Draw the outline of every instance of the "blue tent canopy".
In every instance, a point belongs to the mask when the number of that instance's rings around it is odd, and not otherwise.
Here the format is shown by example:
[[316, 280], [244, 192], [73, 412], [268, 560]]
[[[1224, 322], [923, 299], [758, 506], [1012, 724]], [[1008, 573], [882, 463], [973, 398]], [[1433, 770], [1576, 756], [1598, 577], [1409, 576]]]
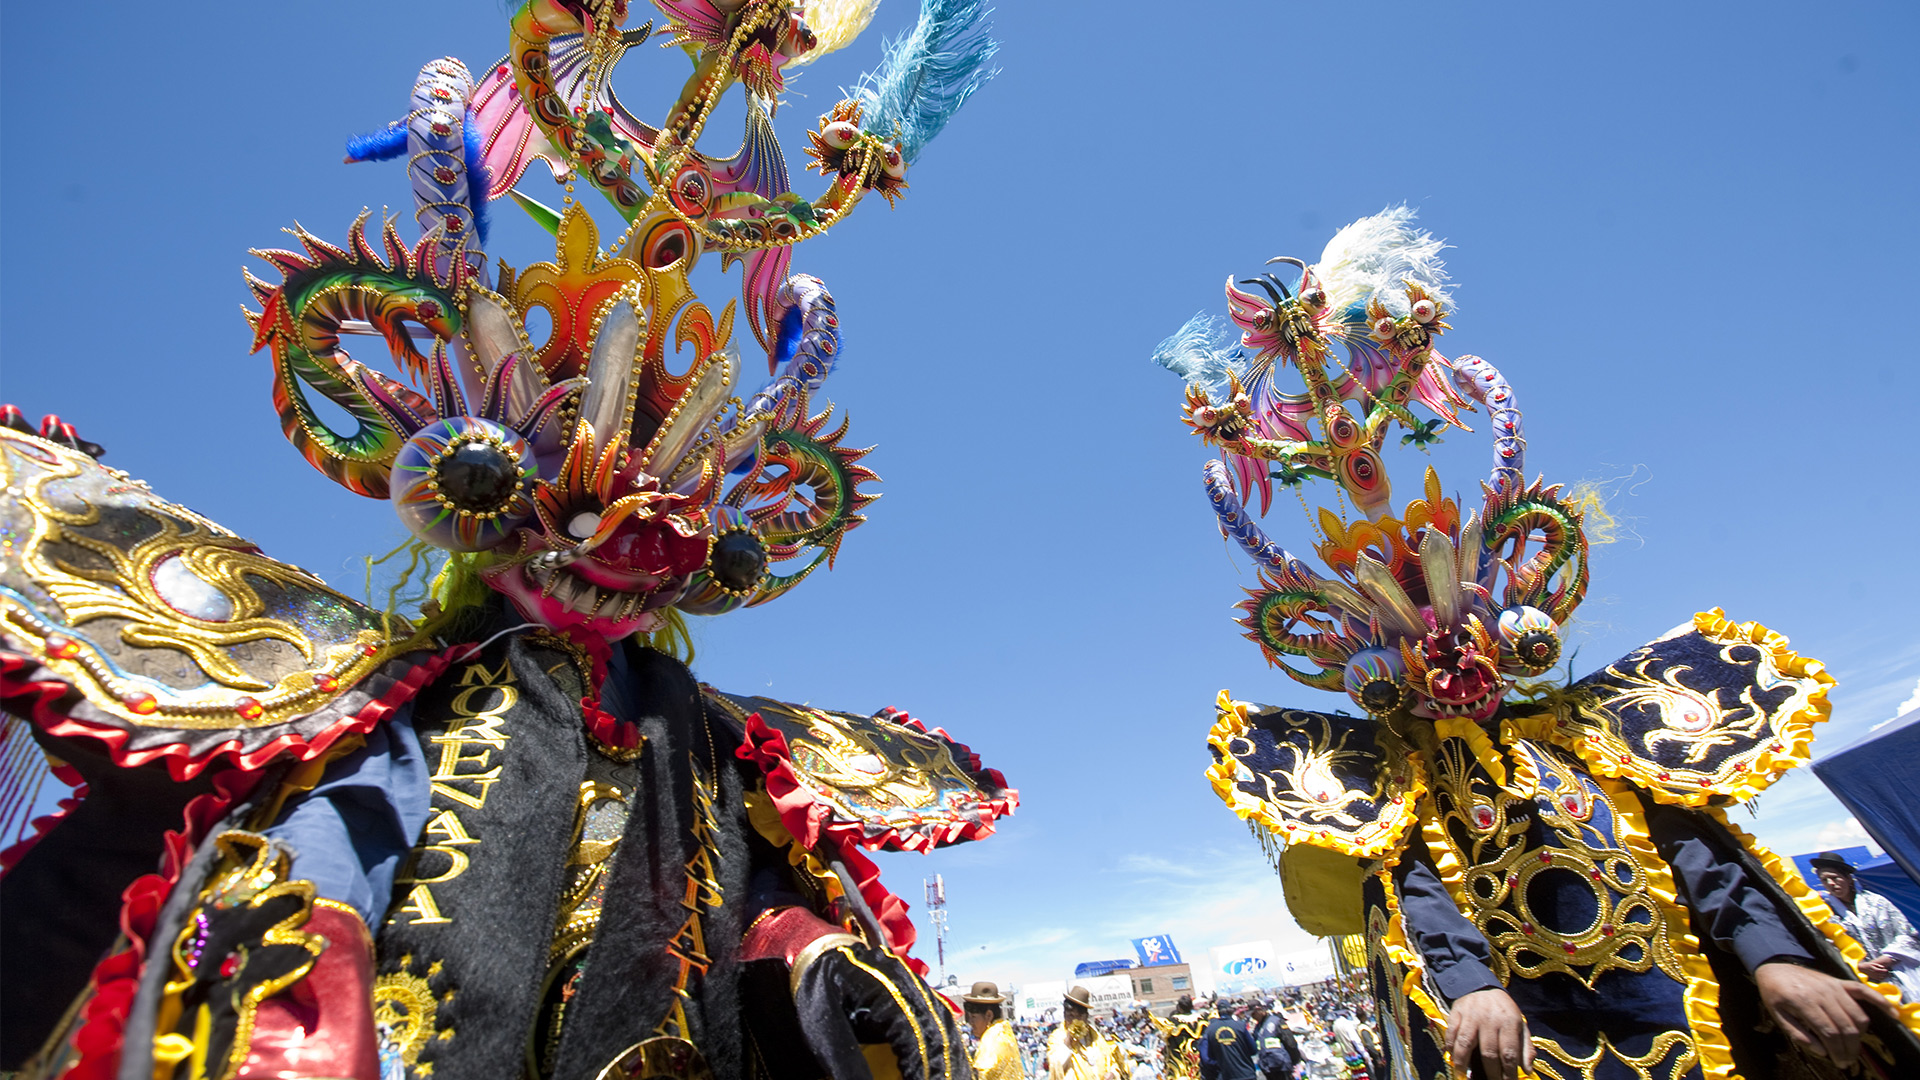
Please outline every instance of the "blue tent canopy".
[[1137, 966], [1135, 961], [1131, 959], [1086, 962], [1076, 965], [1075, 978], [1088, 978], [1109, 974], [1115, 971], [1130, 969]]
[[[1857, 742], [1812, 763], [1813, 772], [1851, 812], [1887, 856], [1879, 859], [1867, 857], [1866, 848], [1854, 848], [1841, 852], [1857, 867], [1856, 878], [1863, 887], [1886, 896], [1916, 921], [1920, 921], [1920, 799], [1914, 796], [1920, 789], [1920, 710], [1913, 710]], [[1809, 870], [1802, 856], [1795, 859], [1804, 874]]]

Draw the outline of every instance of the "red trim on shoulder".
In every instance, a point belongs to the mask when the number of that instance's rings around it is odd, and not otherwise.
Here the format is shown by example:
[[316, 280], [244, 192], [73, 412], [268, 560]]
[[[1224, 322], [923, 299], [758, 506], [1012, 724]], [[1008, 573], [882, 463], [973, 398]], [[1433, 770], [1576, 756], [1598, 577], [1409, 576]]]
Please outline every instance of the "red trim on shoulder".
[[[994, 833], [994, 821], [1018, 807], [1018, 792], [1007, 788], [998, 770], [981, 769], [972, 751], [937, 729], [933, 732], [951, 743], [971, 764], [965, 771], [992, 784], [1002, 795], [977, 802], [977, 817], [944, 819], [930, 831], [908, 831], [859, 820], [835, 820], [832, 808], [820, 801], [799, 781], [792, 768], [790, 750], [783, 734], [754, 712], [745, 719], [745, 737], [736, 755], [758, 766], [766, 780], [767, 790], [789, 831], [807, 847], [812, 848], [826, 835], [842, 847], [928, 852], [938, 847], [983, 838]], [[886, 717], [925, 732], [925, 728], [900, 712]]]
[[[927, 852], [939, 846], [991, 835], [993, 820], [1017, 806], [1017, 793], [1006, 789], [998, 771], [978, 769], [978, 759], [962, 744], [954, 744], [974, 765], [968, 772], [981, 775], [1005, 793], [1003, 797], [982, 801], [978, 820], [952, 822], [943, 834], [905, 833], [889, 827], [870, 836], [863, 821], [835, 820], [831, 809], [800, 783], [791, 766], [790, 749], [783, 735], [755, 712], [746, 717], [744, 739], [736, 756], [757, 765], [763, 775], [767, 793], [789, 833], [809, 851], [828, 841], [838, 850], [863, 898], [876, 917], [892, 951], [915, 972], [925, 977], [928, 966], [908, 954], [917, 937], [907, 904], [881, 884], [878, 866], [862, 852], [863, 847]], [[905, 714], [891, 713], [887, 718], [926, 730]]]
[[185, 743], [169, 743], [138, 750], [124, 749], [132, 733], [127, 729], [91, 724], [67, 714], [58, 704], [72, 689], [64, 682], [28, 679], [25, 673], [35, 662], [18, 653], [0, 649], [0, 696], [17, 712], [22, 712], [40, 729], [60, 737], [86, 737], [102, 743], [116, 764], [132, 767], [163, 759], [171, 776], [178, 781], [190, 779], [223, 758], [242, 770], [255, 770], [285, 753], [303, 762], [320, 755], [342, 736], [366, 733], [415, 696], [454, 661], [456, 652], [472, 646], [459, 646], [419, 662], [383, 694], [350, 716], [345, 716], [310, 737], [288, 732], [249, 752], [240, 752], [241, 740], [232, 739], [196, 754]]
[[773, 910], [759, 917], [749, 928], [743, 938], [737, 956], [743, 962], [765, 959], [779, 958], [791, 966], [801, 950], [824, 935], [844, 932], [844, 927], [826, 921], [804, 907], [790, 906]]
[[119, 949], [106, 957], [94, 969], [72, 1043], [78, 1057], [62, 1075], [61, 1080], [113, 1080], [117, 1073], [126, 1022], [146, 960], [151, 956], [165, 957], [171, 943], [151, 941], [158, 913], [194, 853], [210, 831], [235, 803], [249, 796], [263, 775], [257, 771], [228, 770], [213, 778], [214, 791], [194, 798], [184, 809], [182, 828], [165, 834], [161, 871], [135, 879], [124, 892], [120, 923], [124, 939]]
[[910, 906], [887, 889], [881, 881], [879, 867], [856, 847], [844, 846], [839, 850], [842, 859], [853, 878], [862, 898], [873, 912], [886, 938], [889, 949], [914, 973], [925, 979], [930, 970], [924, 962], [910, 955], [910, 951], [917, 939], [917, 930], [909, 914]]

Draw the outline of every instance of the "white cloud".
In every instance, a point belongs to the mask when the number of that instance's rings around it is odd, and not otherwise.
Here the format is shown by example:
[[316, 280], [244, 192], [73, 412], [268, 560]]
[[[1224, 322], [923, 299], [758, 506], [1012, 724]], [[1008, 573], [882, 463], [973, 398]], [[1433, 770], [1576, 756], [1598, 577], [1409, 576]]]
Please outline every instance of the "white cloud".
[[[965, 985], [975, 979], [993, 979], [1005, 985], [1068, 979], [1076, 963], [1097, 959], [1132, 957], [1131, 939], [1154, 934], [1169, 934], [1193, 970], [1197, 990], [1210, 988], [1209, 948], [1247, 941], [1269, 940], [1280, 953], [1313, 946], [1317, 940], [1294, 924], [1282, 900], [1280, 882], [1257, 851], [1211, 849], [1191, 852], [1192, 862], [1133, 852], [1117, 859], [1109, 871], [1086, 883], [1084, 921], [1027, 930], [985, 941], [957, 936], [949, 941], [948, 968]], [[1063, 911], [1048, 922], [1059, 923]]]
[[1820, 830], [1816, 837], [1814, 846], [1823, 850], [1829, 850], [1858, 845], [1866, 845], [1874, 855], [1883, 854], [1882, 850], [1873, 840], [1856, 818], [1848, 817], [1843, 820], [1828, 821]]
[[1890, 725], [1910, 712], [1920, 708], [1920, 680], [1917, 680], [1912, 694], [1901, 704], [1897, 707], [1891, 717], [1872, 726], [1870, 730], [1877, 731]]

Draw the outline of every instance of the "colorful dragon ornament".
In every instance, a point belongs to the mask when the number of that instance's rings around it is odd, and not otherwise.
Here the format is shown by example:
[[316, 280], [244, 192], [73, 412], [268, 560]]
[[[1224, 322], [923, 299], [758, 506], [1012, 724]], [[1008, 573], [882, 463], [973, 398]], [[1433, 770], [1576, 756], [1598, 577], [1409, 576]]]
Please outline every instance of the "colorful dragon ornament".
[[[1531, 1032], [1537, 1075], [1568, 1080], [1840, 1074], [1783, 1032], [1757, 986], [1769, 964], [1796, 963], [1857, 985], [1864, 954], [1790, 866], [1730, 824], [1724, 809], [1755, 796], [1808, 757], [1813, 724], [1826, 718], [1830, 675], [1766, 628], [1707, 612], [1570, 686], [1552, 683], [1565, 629], [1588, 585], [1583, 502], [1524, 475], [1526, 440], [1513, 387], [1487, 360], [1438, 352], [1452, 304], [1437, 241], [1399, 207], [1341, 228], [1315, 263], [1281, 257], [1295, 272], [1227, 281], [1228, 323], [1202, 313], [1157, 348], [1154, 360], [1187, 379], [1183, 419], [1222, 458], [1205, 463], [1202, 481], [1221, 529], [1253, 559], [1260, 580], [1240, 605], [1240, 624], [1269, 660], [1301, 684], [1346, 694], [1361, 716], [1258, 705], [1219, 694], [1209, 783], [1268, 850], [1293, 915], [1309, 932], [1362, 939], [1396, 1068], [1427, 1079], [1470, 1067], [1443, 1050], [1454, 1001], [1493, 989], [1512, 997]], [[1476, 506], [1463, 511], [1429, 466], [1420, 497], [1396, 507], [1382, 453], [1396, 428], [1401, 446], [1426, 446], [1478, 407], [1487, 411], [1495, 455]], [[1308, 511], [1321, 569], [1268, 538], [1247, 503], [1269, 510], [1274, 483], [1302, 489], [1308, 481], [1331, 482], [1357, 512]], [[1865, 1059], [1881, 1076], [1920, 1069], [1919, 1010], [1882, 986]]]
[[[833, 298], [819, 279], [790, 272], [792, 247], [843, 220], [870, 190], [899, 200], [909, 163], [993, 71], [979, 3], [925, 0], [916, 26], [806, 138], [824, 193], [796, 195], [771, 122], [787, 70], [849, 43], [872, 15], [872, 0], [658, 0], [657, 31], [694, 69], [658, 127], [640, 122], [612, 92], [613, 67], [657, 25], [630, 26], [626, 3], [531, 0], [511, 15], [508, 55], [478, 79], [456, 59], [422, 68], [405, 118], [348, 143], [347, 161], [405, 159], [419, 238], [363, 212], [337, 244], [294, 228], [298, 249], [255, 251], [273, 273], [248, 277], [253, 350], [268, 355], [282, 431], [314, 467], [352, 492], [389, 501], [420, 555], [443, 563], [417, 619], [356, 602], [98, 461], [104, 451], [54, 416], [35, 429], [11, 406], [0, 417], [5, 797], [49, 769], [75, 793], [4, 854], [4, 1034], [0, 1070], [43, 1078], [618, 1078], [967, 1076], [952, 1009], [924, 983], [911, 921], [863, 851], [931, 849], [988, 835], [1018, 796], [960, 742], [891, 708], [866, 716], [725, 693], [693, 679], [681, 619], [781, 598], [836, 553], [875, 495], [845, 423], [810, 405], [843, 349]], [[712, 254], [742, 274], [741, 306], [769, 369], [763, 386], [745, 387], [731, 299], [717, 314], [694, 294], [691, 271]], [[554, 236], [552, 261], [489, 265], [490, 202], [507, 196]], [[746, 137], [730, 158], [697, 149], [709, 116], [736, 83], [746, 99]], [[514, 187], [539, 157], [569, 192], [556, 211]], [[570, 191], [582, 181], [608, 197], [624, 230], [609, 242]], [[354, 359], [343, 341], [382, 338], [391, 369]], [[537, 311], [553, 330], [536, 346], [526, 322]]]

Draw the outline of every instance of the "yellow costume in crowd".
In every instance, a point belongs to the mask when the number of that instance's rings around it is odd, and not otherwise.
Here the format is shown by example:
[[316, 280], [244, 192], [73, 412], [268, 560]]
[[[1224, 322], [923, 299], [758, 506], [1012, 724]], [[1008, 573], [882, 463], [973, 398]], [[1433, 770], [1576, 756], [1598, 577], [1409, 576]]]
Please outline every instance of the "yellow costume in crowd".
[[1025, 1080], [1018, 1041], [1012, 1023], [1004, 1018], [991, 1024], [979, 1040], [972, 1062], [976, 1080]]
[[1129, 1074], [1125, 1055], [1117, 1043], [1085, 1020], [1067, 1021], [1055, 1029], [1049, 1038], [1047, 1057], [1048, 1080], [1121, 1080]]

